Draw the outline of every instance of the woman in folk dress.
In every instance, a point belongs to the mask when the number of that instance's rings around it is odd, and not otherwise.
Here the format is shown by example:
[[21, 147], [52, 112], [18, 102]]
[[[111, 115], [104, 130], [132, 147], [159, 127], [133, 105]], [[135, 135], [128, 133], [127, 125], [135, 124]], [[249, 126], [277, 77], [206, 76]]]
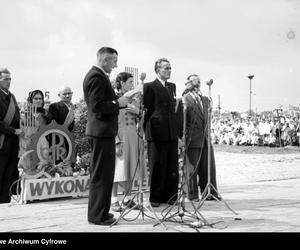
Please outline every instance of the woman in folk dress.
[[[24, 113], [21, 117], [21, 128], [24, 132], [24, 136], [20, 137], [20, 145], [19, 156], [20, 158], [18, 166], [25, 171], [26, 174], [31, 175], [35, 175], [40, 171], [36, 167], [38, 166], [33, 166], [31, 160], [30, 155], [32, 152], [28, 150], [31, 140], [32, 135], [36, 133], [41, 125], [44, 125], [49, 123], [48, 115], [48, 111], [44, 107], [44, 93], [40, 90], [35, 90], [30, 92], [27, 100], [27, 104], [25, 108]], [[40, 139], [39, 145], [43, 150], [43, 156], [45, 161], [48, 160], [49, 154], [48, 156], [48, 151], [49, 145], [47, 139], [44, 137]]]

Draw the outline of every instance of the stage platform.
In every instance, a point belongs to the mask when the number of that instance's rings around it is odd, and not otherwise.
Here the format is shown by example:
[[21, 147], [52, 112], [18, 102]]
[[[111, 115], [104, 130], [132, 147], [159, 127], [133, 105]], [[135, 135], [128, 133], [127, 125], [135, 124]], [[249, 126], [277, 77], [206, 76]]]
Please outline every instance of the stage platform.
[[[238, 214], [236, 215], [226, 207], [223, 202], [213, 201], [205, 201], [199, 211], [208, 223], [207, 225], [202, 225], [197, 228], [191, 226], [195, 219], [187, 216], [187, 213], [182, 217], [182, 223], [180, 217], [176, 217], [177, 222], [163, 221], [163, 225], [160, 224], [153, 226], [159, 222], [153, 217], [153, 213], [146, 211], [144, 215], [148, 215], [143, 218], [141, 212], [137, 210], [132, 210], [114, 226], [100, 226], [92, 225], [87, 222], [87, 197], [79, 198], [60, 198], [29, 202], [26, 204], [20, 204], [14, 203], [8, 204], [0, 204], [0, 232], [58, 232], [73, 233], [77, 232], [92, 233], [103, 232], [107, 233], [116, 232], [146, 232], [150, 233], [155, 232], [226, 232], [300, 232], [300, 178], [293, 179], [259, 182], [240, 184], [228, 184], [219, 186], [219, 192], [229, 206]], [[162, 210], [168, 209], [166, 203], [154, 209], [155, 213], [161, 222], [163, 217]], [[193, 213], [194, 209], [189, 202], [186, 202], [186, 211]], [[171, 211], [171, 215], [176, 212], [176, 207]], [[115, 217], [119, 217], [119, 213], [114, 213]], [[149, 195], [145, 193], [146, 198]], [[193, 203], [197, 206], [198, 203]]]

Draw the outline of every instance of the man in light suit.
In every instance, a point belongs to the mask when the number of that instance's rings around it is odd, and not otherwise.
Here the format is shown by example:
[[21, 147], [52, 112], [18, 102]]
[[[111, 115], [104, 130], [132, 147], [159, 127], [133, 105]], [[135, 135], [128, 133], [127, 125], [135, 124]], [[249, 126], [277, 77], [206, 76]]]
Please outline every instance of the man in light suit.
[[128, 100], [125, 96], [118, 99], [113, 89], [108, 76], [111, 72], [113, 68], [117, 67], [118, 54], [115, 49], [108, 47], [103, 47], [97, 51], [97, 65], [93, 66], [86, 75], [83, 82], [83, 86], [84, 98], [87, 105], [88, 113], [88, 120], [86, 130], [86, 134], [88, 137], [91, 148], [90, 177], [90, 185], [88, 205], [88, 221], [93, 224], [100, 225], [110, 225], [117, 220], [109, 213], [115, 168], [115, 140], [118, 130], [118, 120], [119, 108], [127, 106]]
[[144, 121], [144, 127], [145, 135], [148, 145], [148, 155], [150, 175], [150, 197], [149, 199], [153, 207], [158, 207], [162, 203], [174, 204], [177, 199], [179, 177], [178, 176], [178, 141], [175, 114], [176, 94], [176, 84], [167, 81], [170, 79], [171, 71], [171, 66], [169, 61], [165, 58], [160, 58], [155, 63], [155, 71], [158, 77], [152, 82], [144, 83], [143, 96], [143, 102], [145, 110]]
[[[185, 143], [187, 160], [185, 167], [187, 168], [191, 165], [192, 170], [184, 169], [188, 172], [193, 176], [187, 176], [188, 180], [188, 199], [197, 201], [199, 199], [198, 184], [202, 194], [208, 182], [208, 140], [207, 142], [208, 134], [208, 111], [210, 107], [210, 101], [208, 97], [202, 95], [200, 91], [201, 82], [199, 76], [194, 73], [187, 78], [186, 88], [183, 94], [184, 102], [180, 101], [178, 105], [177, 113], [178, 125], [182, 137], [183, 121], [183, 104], [186, 108], [186, 120]], [[210, 164], [211, 174], [210, 179], [213, 186], [217, 191], [216, 174], [216, 170], [214, 152], [211, 144]], [[212, 188], [211, 194], [218, 199], [221, 199]], [[215, 200], [210, 195], [206, 200]]]

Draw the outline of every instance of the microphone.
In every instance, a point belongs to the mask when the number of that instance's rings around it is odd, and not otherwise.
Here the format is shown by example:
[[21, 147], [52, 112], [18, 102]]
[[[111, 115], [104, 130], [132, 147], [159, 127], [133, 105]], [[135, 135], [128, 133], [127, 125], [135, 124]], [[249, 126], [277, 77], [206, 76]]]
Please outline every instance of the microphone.
[[185, 93], [182, 97], [182, 99], [183, 109], [186, 110], [187, 108], [186, 98], [186, 94]]
[[144, 72], [142, 72], [139, 77], [140, 80], [142, 84], [143, 84], [146, 77], [146, 73]]
[[210, 86], [213, 84], [213, 79], [210, 79], [206, 81], [206, 83], [209, 87]]
[[184, 203], [184, 197], [181, 197], [180, 202], [179, 200], [180, 203], [179, 216], [182, 217], [184, 216], [184, 208], [185, 210]]

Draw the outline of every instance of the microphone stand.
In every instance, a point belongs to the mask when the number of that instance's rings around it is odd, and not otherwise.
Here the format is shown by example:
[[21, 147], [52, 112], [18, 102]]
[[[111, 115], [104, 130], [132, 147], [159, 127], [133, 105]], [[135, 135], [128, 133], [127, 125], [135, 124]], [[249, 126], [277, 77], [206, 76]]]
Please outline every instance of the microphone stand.
[[[206, 220], [200, 212], [199, 212], [192, 201], [191, 203], [194, 209], [194, 213], [189, 212], [185, 207], [186, 192], [187, 193], [189, 188], [185, 188], [189, 180], [190, 176], [188, 176], [187, 165], [185, 169], [184, 167], [187, 163], [186, 146], [186, 113], [187, 109], [185, 97], [187, 96], [184, 94], [182, 98], [183, 108], [183, 146], [182, 161], [179, 161], [179, 171], [180, 175], [179, 184], [179, 190], [177, 200], [174, 204], [170, 206], [165, 215], [163, 216], [162, 221], [179, 222], [174, 218], [178, 216], [180, 217], [179, 223], [183, 223], [196, 229], [198, 227], [208, 224]], [[192, 223], [184, 223], [183, 218], [185, 215], [192, 218], [196, 218], [197, 221], [196, 224]], [[171, 214], [171, 212], [176, 205], [178, 206], [175, 213]], [[163, 213], [165, 209], [161, 212]]]
[[[206, 200], [212, 198], [217, 201], [220, 202], [222, 201], [228, 209], [236, 215], [238, 214], [226, 203], [226, 202], [221, 196], [214, 186], [211, 182], [211, 112], [212, 108], [211, 101], [211, 86], [213, 82], [212, 78], [211, 80], [206, 83], [209, 87], [209, 100], [210, 100], [208, 108], [208, 125], [207, 123], [208, 130], [207, 134], [208, 154], [208, 168], [207, 166], [208, 172], [208, 182], [201, 196], [203, 196], [202, 197], [198, 204], [197, 209], [200, 209]], [[212, 190], [215, 192], [216, 196], [212, 194]], [[219, 198], [215, 197], [217, 196], [221, 198]]]
[[[132, 200], [137, 199], [137, 203], [134, 206], [130, 207], [130, 203], [125, 207], [116, 221], [112, 224], [110, 225], [112, 226], [118, 223], [122, 218], [125, 220], [125, 216], [133, 210], [139, 210], [139, 212], [136, 218], [129, 220], [132, 221], [136, 219], [141, 215], [143, 215], [142, 216], [143, 221], [145, 216], [149, 217], [150, 218], [155, 218], [158, 223], [154, 225], [154, 226], [158, 224], [162, 225], [166, 230], [166, 226], [160, 221], [150, 203], [148, 202], [144, 202], [144, 195], [145, 191], [142, 190], [143, 180], [142, 160], [144, 157], [144, 139], [143, 131], [141, 123], [142, 123], [143, 111], [142, 102], [143, 96], [142, 93], [139, 99], [139, 111], [137, 125], [137, 131], [138, 137], [137, 135], [138, 155], [138, 159], [136, 168], [134, 176], [136, 174], [136, 170], [138, 170], [139, 177], [138, 180], [138, 190], [132, 198]], [[145, 213], [145, 209], [146, 210], [154, 216], [154, 217], [149, 216]], [[134, 177], [131, 181], [131, 185], [133, 183]]]

